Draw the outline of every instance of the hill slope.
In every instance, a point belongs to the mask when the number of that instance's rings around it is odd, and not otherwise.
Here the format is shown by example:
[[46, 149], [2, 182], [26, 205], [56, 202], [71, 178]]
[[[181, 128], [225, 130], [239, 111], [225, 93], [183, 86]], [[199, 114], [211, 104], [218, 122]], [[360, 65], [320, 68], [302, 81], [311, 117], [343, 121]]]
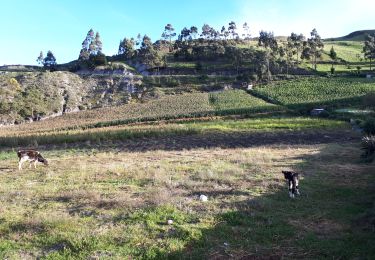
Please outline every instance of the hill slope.
[[9, 72], [0, 75], [0, 124], [6, 124], [19, 123], [28, 119], [33, 121], [38, 117], [45, 117], [59, 115], [65, 112], [69, 112], [98, 107], [112, 106], [127, 103], [131, 95], [141, 83], [141, 78], [131, 75], [103, 75], [105, 74], [79, 75], [68, 72], [56, 71], [58, 72]]
[[367, 34], [373, 34], [375, 33], [375, 29], [371, 29], [373, 30], [363, 30], [355, 31], [345, 36], [334, 38], [329, 38], [325, 40], [334, 41], [364, 41]]

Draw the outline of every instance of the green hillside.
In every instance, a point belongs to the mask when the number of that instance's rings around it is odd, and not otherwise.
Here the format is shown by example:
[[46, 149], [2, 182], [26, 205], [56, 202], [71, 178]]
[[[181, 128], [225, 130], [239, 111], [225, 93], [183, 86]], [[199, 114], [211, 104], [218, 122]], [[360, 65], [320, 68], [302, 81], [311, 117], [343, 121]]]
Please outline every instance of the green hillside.
[[328, 38], [325, 40], [332, 41], [364, 41], [367, 34], [374, 34], [375, 32], [375, 30], [358, 30], [360, 31], [355, 31], [345, 36], [334, 38]]

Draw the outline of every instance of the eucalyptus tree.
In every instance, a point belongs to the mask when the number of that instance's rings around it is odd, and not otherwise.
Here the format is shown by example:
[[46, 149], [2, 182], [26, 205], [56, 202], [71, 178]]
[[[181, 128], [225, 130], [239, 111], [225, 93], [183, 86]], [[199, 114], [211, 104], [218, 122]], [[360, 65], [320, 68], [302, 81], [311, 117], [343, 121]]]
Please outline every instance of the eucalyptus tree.
[[164, 27], [164, 31], [162, 35], [162, 39], [163, 37], [164, 39], [169, 41], [169, 50], [171, 53], [172, 49], [172, 38], [176, 36], [175, 30], [173, 26], [171, 25], [173, 24], [168, 24]]
[[235, 39], [238, 35], [236, 31], [237, 29], [236, 23], [233, 21], [232, 20], [229, 24], [228, 29], [229, 34], [232, 36], [232, 39]]
[[287, 39], [288, 43], [290, 43], [293, 49], [294, 54], [296, 54], [296, 58], [297, 64], [299, 63], [299, 59], [301, 52], [302, 54], [303, 48], [303, 43], [305, 40], [305, 36], [302, 34], [291, 33], [291, 34]]
[[43, 63], [44, 67], [51, 68], [52, 68], [56, 65], [57, 65], [56, 59], [53, 53], [49, 50], [47, 53], [46, 57], [44, 58]]
[[312, 36], [307, 40], [308, 51], [310, 55], [311, 58], [312, 56], [312, 63], [314, 67], [315, 70], [317, 70], [317, 59], [322, 56], [321, 55], [323, 50], [324, 44], [319, 34], [318, 34], [316, 29], [315, 28], [311, 31], [310, 35]]
[[94, 44], [93, 46], [94, 37], [94, 33], [93, 29], [90, 29], [87, 34], [86, 37], [82, 43], [82, 47], [79, 56], [79, 60], [89, 60], [91, 52], [94, 50]]
[[364, 41], [363, 51], [365, 58], [369, 59], [370, 61], [370, 72], [372, 69], [372, 60], [375, 59], [375, 34], [371, 35], [367, 35], [366, 38], [365, 43]]
[[198, 34], [198, 28], [195, 26], [191, 26], [190, 29], [190, 34], [192, 38], [192, 39], [196, 39], [196, 37]]
[[245, 40], [250, 40], [250, 36], [251, 36], [250, 32], [250, 28], [247, 23], [246, 21], [243, 25], [243, 33], [242, 35]]
[[271, 56], [274, 56], [278, 50], [278, 44], [276, 39], [274, 36], [273, 32], [267, 32], [262, 30], [259, 34], [258, 45], [259, 46], [264, 48], [266, 53], [265, 59], [266, 57], [267, 71], [267, 77], [269, 81], [271, 77], [270, 66], [270, 62]]
[[40, 53], [37, 59], [38, 60], [36, 60], [39, 65], [43, 65], [44, 59], [43, 61], [44, 58], [43, 53], [41, 50]]
[[129, 39], [125, 37], [122, 41], [120, 41], [118, 52], [119, 55], [122, 55], [126, 58], [124, 59], [129, 59], [133, 58], [133, 57], [135, 53], [135, 47], [134, 49], [135, 43], [134, 38], [131, 38]]

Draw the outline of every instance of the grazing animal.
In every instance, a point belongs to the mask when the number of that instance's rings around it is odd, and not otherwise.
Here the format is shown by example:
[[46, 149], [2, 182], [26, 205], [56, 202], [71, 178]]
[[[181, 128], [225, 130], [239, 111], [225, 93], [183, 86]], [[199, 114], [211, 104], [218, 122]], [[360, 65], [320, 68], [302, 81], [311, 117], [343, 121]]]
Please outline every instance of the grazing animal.
[[299, 173], [290, 171], [282, 171], [283, 175], [284, 173], [284, 177], [288, 182], [288, 186], [289, 194], [290, 198], [294, 198], [296, 194], [299, 195], [300, 195], [299, 189], [298, 184], [299, 186]]
[[41, 155], [39, 151], [33, 150], [19, 150], [17, 153], [19, 160], [19, 170], [22, 170], [22, 164], [27, 161], [31, 162], [30, 163], [29, 166], [31, 169], [31, 164], [34, 163], [34, 168], [36, 168], [36, 167], [37, 162], [40, 162], [47, 166], [48, 165], [48, 161]]

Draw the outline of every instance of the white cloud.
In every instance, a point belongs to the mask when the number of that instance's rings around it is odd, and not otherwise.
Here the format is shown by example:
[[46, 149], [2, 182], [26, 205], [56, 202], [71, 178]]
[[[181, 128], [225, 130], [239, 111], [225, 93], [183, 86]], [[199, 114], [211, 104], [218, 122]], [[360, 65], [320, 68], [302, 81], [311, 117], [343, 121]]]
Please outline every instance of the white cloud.
[[257, 36], [260, 30], [273, 31], [275, 35], [290, 35], [291, 32], [302, 33], [309, 37], [311, 29], [316, 28], [318, 32], [323, 38], [328, 37], [342, 36], [355, 30], [366, 29], [375, 29], [367, 27], [372, 25], [371, 21], [375, 7], [375, 0], [346, 0], [336, 1], [338, 0], [328, 1], [318, 0], [310, 2], [290, 0], [286, 1], [272, 1], [266, 3], [254, 0], [252, 1], [241, 1], [236, 19], [241, 26], [245, 21], [250, 25], [252, 36]]

